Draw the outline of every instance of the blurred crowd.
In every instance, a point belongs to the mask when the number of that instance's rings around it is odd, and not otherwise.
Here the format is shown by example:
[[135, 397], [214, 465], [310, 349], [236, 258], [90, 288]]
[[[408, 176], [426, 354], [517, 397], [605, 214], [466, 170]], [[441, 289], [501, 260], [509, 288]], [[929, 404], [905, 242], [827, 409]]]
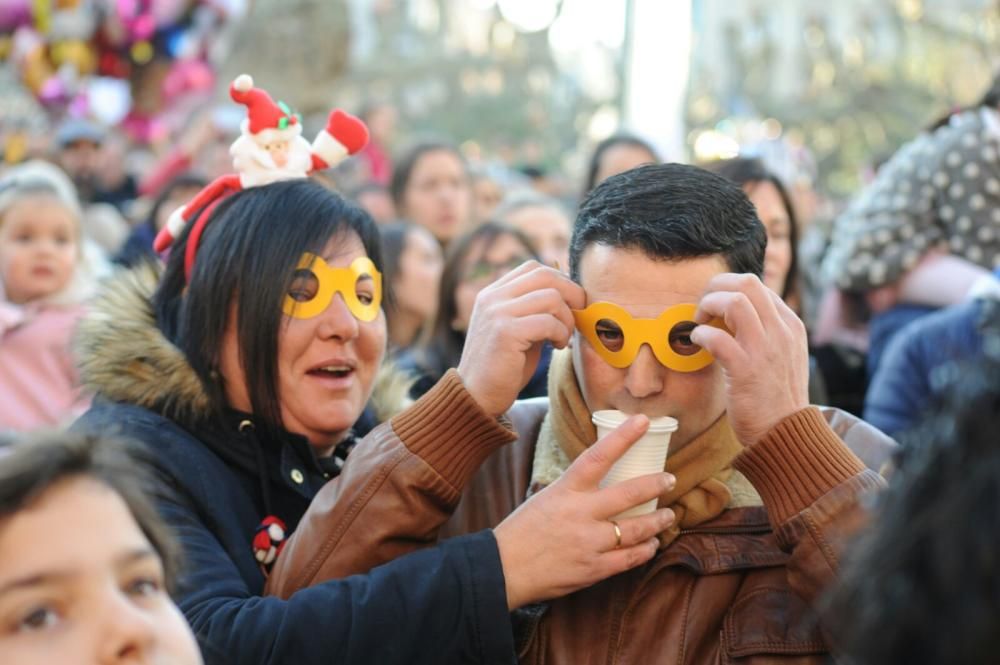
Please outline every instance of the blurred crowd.
[[[890, 489], [887, 515], [901, 523], [929, 508], [912, 497], [935, 491], [920, 484], [926, 474], [964, 483], [934, 451], [942, 441], [977, 453], [957, 452], [972, 468], [995, 453], [983, 433], [994, 430], [997, 377], [961, 404], [953, 398], [974, 370], [980, 373], [1000, 356], [1000, 126], [1000, 78], [975, 105], [948, 113], [906, 142], [843, 206], [815, 206], [816, 192], [804, 192], [765, 157], [749, 154], [696, 166], [723, 177], [744, 191], [767, 235], [761, 282], [805, 322], [809, 341], [809, 402], [848, 411], [904, 444], [894, 463], [901, 485]], [[84, 114], [54, 121], [8, 150], [0, 177], [0, 431], [10, 435], [67, 427], [90, 407], [95, 395], [81, 384], [77, 327], [110, 276], [148, 268], [161, 275], [163, 256], [152, 247], [172, 216], [218, 178], [235, 172], [230, 149], [242, 129], [229, 113], [204, 105], [193, 110], [155, 145]], [[353, 111], [369, 129], [366, 147], [333, 168], [313, 172], [312, 179], [362, 210], [377, 224], [387, 348], [386, 365], [394, 377], [405, 377], [399, 402], [405, 406], [436, 389], [461, 362], [475, 317], [478, 295], [531, 260], [569, 274], [572, 237], [580, 203], [606, 179], [664, 160], [644, 138], [620, 132], [594, 145], [583, 173], [558, 173], [537, 164], [515, 164], [463, 154], [459, 138], [426, 140], [388, 103], [374, 103]], [[865, 541], [848, 575], [855, 596], [835, 600], [878, 609], [880, 601], [863, 580], [889, 585], [877, 572], [889, 560], [897, 576], [922, 566], [883, 540]], [[517, 398], [548, 396], [555, 346], [547, 342]], [[847, 642], [870, 662], [914, 662], [879, 652], [875, 628], [846, 627]], [[91, 474], [125, 497], [142, 530], [149, 532], [139, 489], [114, 485], [113, 472], [99, 464]], [[388, 417], [380, 404], [368, 403], [352, 431], [361, 437]], [[906, 644], [928, 624], [883, 626], [882, 636]], [[920, 608], [909, 586], [925, 580], [904, 579], [885, 593]], [[951, 553], [942, 553], [930, 575], [948, 579]], [[87, 457], [95, 443], [75, 441], [69, 456]], [[897, 542], [924, 537], [924, 530], [900, 530]], [[996, 499], [993, 477], [976, 501]], [[189, 324], [179, 315], [167, 325], [173, 335]], [[994, 620], [1000, 615], [994, 600], [979, 610]], [[872, 611], [871, 627], [885, 624], [885, 609]], [[167, 546], [154, 538], [155, 555], [168, 561]], [[949, 516], [962, 520], [965, 508], [957, 498]], [[160, 291], [158, 322], [171, 306]], [[127, 325], [109, 315], [99, 323], [109, 328]], [[338, 471], [351, 449], [337, 446]], [[969, 556], [992, 558], [992, 543]], [[997, 580], [996, 572], [984, 564], [980, 576]], [[923, 417], [937, 412], [931, 431]]]

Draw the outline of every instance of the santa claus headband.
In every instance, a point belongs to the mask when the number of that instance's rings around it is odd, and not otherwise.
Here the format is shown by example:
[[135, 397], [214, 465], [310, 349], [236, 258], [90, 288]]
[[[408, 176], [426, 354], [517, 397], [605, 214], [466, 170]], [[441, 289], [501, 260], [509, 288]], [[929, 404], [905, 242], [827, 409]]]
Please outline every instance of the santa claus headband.
[[249, 174], [243, 172], [220, 177], [211, 183], [186, 205], [173, 212], [154, 242], [154, 251], [164, 252], [180, 234], [186, 223], [198, 214], [188, 238], [185, 254], [185, 271], [189, 280], [200, 237], [216, 205], [231, 194], [246, 188], [283, 180], [307, 177], [311, 171], [329, 168], [362, 149], [368, 141], [368, 129], [362, 121], [339, 109], [331, 111], [325, 127], [311, 144], [301, 137], [301, 119], [282, 102], [275, 102], [266, 91], [254, 87], [253, 80], [249, 75], [244, 74], [237, 77], [230, 86], [230, 95], [233, 100], [247, 107], [248, 115], [241, 127], [242, 135], [233, 146], [248, 139], [263, 146], [280, 142], [287, 142], [285, 149], [306, 150], [305, 163], [295, 162], [293, 167], [276, 169], [272, 172]]

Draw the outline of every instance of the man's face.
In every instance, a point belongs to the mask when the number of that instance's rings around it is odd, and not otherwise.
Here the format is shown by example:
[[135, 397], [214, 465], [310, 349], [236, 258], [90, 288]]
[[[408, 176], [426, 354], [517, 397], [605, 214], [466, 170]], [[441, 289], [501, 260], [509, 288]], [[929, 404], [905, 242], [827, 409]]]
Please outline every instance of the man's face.
[[[573, 363], [584, 397], [590, 411], [616, 409], [629, 414], [642, 413], [650, 417], [671, 416], [679, 420], [679, 428], [671, 440], [671, 449], [674, 453], [704, 431], [720, 417], [726, 409], [723, 378], [717, 362], [695, 372], [678, 372], [661, 365], [649, 347], [644, 344], [631, 366], [620, 369], [611, 366], [597, 354], [586, 339], [577, 332], [573, 338]], [[595, 244], [585, 249], [580, 260], [580, 282], [587, 295], [587, 304], [604, 301], [618, 304], [635, 318], [655, 318], [673, 304], [698, 303], [711, 277], [729, 271], [723, 257], [715, 256], [671, 262], [652, 259], [639, 250], [616, 248]]]

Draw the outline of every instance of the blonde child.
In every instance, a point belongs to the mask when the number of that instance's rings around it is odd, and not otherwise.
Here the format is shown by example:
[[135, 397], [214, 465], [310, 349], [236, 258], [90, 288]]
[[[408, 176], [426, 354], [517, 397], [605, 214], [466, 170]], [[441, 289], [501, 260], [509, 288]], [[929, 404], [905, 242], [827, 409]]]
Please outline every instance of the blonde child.
[[0, 430], [23, 431], [67, 422], [87, 408], [89, 401], [78, 389], [70, 342], [76, 323], [84, 312], [83, 302], [93, 293], [99, 257], [91, 256], [81, 236], [80, 209], [71, 183], [56, 167], [43, 163], [30, 163], [8, 171], [0, 180]]

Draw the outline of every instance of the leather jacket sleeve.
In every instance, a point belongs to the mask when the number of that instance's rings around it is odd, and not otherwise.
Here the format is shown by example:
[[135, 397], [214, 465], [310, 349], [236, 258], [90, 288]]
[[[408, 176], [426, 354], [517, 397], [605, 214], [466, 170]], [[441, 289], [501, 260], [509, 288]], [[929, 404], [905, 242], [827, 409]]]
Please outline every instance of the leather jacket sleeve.
[[849, 538], [864, 526], [867, 518], [863, 497], [885, 485], [882, 477], [868, 468], [837, 435], [816, 407], [809, 407], [788, 417], [737, 458], [734, 466], [745, 474], [760, 494], [781, 548], [791, 555], [787, 566], [789, 585], [804, 600], [811, 604], [836, 576], [842, 551]]
[[352, 452], [340, 475], [321, 488], [276, 562], [264, 592], [287, 599], [299, 589], [364, 572], [407, 553], [437, 543], [440, 526], [450, 517], [466, 484], [488, 455], [517, 437], [505, 422], [487, 415], [465, 389], [456, 371], [451, 370], [425, 395], [410, 408], [369, 433]]

